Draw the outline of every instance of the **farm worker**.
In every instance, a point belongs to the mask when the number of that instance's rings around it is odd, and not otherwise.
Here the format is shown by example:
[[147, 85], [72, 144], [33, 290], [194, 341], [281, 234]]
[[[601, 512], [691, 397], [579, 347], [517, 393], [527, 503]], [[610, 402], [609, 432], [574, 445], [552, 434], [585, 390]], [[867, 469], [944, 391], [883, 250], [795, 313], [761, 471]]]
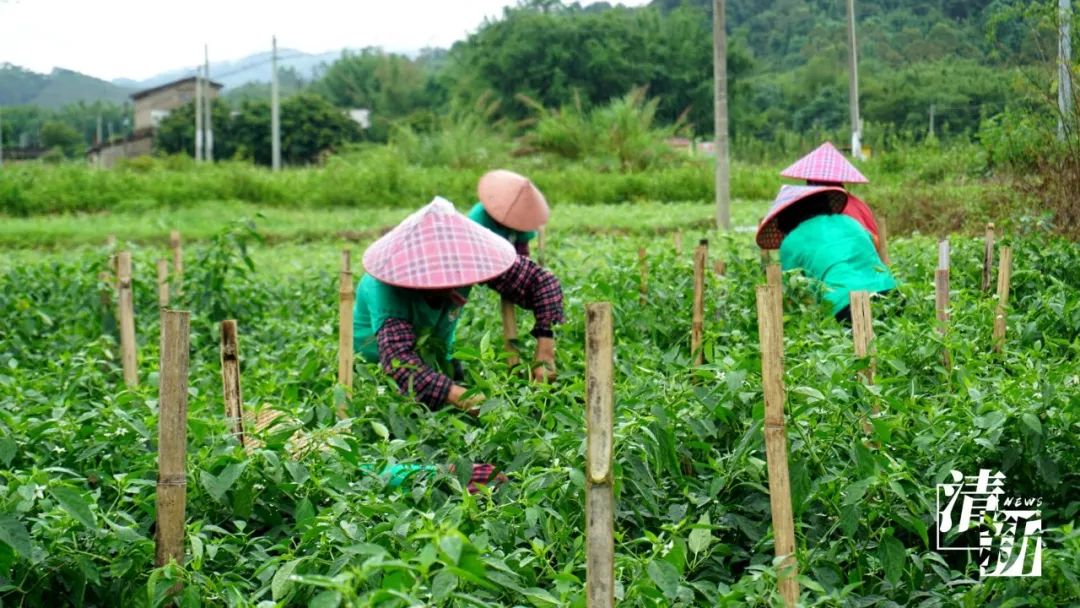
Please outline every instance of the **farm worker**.
[[[830, 186], [844, 189], [845, 183], [869, 183], [868, 179], [842, 155], [831, 142], [826, 142], [781, 172], [781, 177], [804, 179], [808, 186]], [[842, 213], [855, 219], [871, 234], [874, 245], [880, 255], [884, 257], [879, 236], [879, 228], [872, 212], [867, 204], [848, 192], [848, 201]]]
[[869, 233], [858, 221], [843, 212], [850, 199], [843, 188], [829, 186], [800, 186], [784, 185], [770, 209], [759, 225], [755, 240], [762, 249], [779, 249], [782, 270], [801, 269], [803, 273], [823, 284], [824, 289], [817, 294], [831, 306], [831, 311], [838, 321], [850, 320], [849, 295], [850, 291], [867, 291], [873, 293], [885, 293], [897, 287], [895, 280], [875, 249]]
[[524, 256], [518, 256], [510, 242], [458, 213], [450, 202], [438, 196], [431, 203], [411, 215], [365, 250], [363, 261], [366, 273], [359, 282], [354, 310], [354, 348], [366, 361], [380, 364], [384, 372], [392, 376], [403, 394], [412, 393], [417, 400], [436, 411], [448, 402], [475, 415], [482, 396], [465, 397], [466, 389], [457, 383], [463, 376], [452, 358], [458, 319], [473, 286], [482, 284], [500, 293], [502, 297], [534, 312], [535, 324], [532, 333], [537, 339], [532, 378], [538, 381], [551, 381], [555, 376], [553, 325], [563, 322], [563, 297], [560, 283], [552, 274]]
[[529, 242], [537, 236], [537, 230], [547, 222], [550, 212], [545, 197], [535, 185], [526, 177], [510, 171], [501, 169], [488, 172], [478, 182], [478, 201], [468, 213], [469, 218], [510, 241], [518, 255], [529, 256]]
[[[408, 481], [423, 479], [438, 472], [440, 467], [433, 465], [396, 463], [388, 465], [378, 474], [390, 488], [396, 489], [401, 487]], [[467, 488], [470, 493], [478, 492], [478, 486], [492, 484], [501, 484], [509, 481], [504, 473], [497, 473], [494, 466], [490, 464], [473, 464], [471, 476]], [[375, 469], [371, 464], [360, 465], [360, 469], [371, 472]], [[451, 474], [455, 472], [455, 465], [452, 464], [444, 468]]]

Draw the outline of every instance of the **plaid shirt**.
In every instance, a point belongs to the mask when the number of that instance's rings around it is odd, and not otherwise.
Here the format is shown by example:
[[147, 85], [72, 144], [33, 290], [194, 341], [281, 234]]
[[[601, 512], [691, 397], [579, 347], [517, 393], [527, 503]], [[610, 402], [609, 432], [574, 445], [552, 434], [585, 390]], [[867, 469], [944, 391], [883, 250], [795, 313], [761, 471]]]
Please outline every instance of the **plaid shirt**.
[[[414, 328], [407, 320], [392, 318], [384, 323], [377, 333], [380, 366], [396, 382], [402, 394], [414, 394], [416, 399], [434, 411], [444, 406], [453, 381], [449, 377], [430, 368], [415, 351], [417, 337]], [[526, 257], [518, 256], [517, 260], [507, 271], [485, 284], [510, 301], [534, 312], [535, 322], [532, 334], [536, 336], [550, 336], [554, 325], [564, 321], [562, 286], [555, 276]]]

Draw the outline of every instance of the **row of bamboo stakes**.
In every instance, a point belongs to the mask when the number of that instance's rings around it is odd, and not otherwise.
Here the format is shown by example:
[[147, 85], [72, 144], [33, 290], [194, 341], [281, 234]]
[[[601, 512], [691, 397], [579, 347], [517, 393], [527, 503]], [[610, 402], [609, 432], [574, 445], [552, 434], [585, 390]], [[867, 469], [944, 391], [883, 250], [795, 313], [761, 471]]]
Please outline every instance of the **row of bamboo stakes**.
[[[613, 458], [614, 449], [613, 336], [611, 304], [597, 303], [586, 306], [586, 491], [587, 597], [589, 606], [614, 606], [614, 525]], [[169, 310], [168, 263], [157, 261], [158, 297], [161, 319], [161, 346], [159, 400], [159, 470], [157, 506], [156, 565], [183, 560], [186, 490], [186, 429], [190, 312]], [[779, 265], [766, 266], [766, 284], [756, 288], [765, 409], [765, 440], [775, 552], [778, 558], [778, 589], [787, 606], [794, 606], [799, 596], [784, 409], [782, 285]], [[241, 393], [236, 321], [221, 322], [221, 369], [226, 420], [232, 434], [246, 447], [243, 405]], [[132, 292], [130, 253], [121, 251], [115, 257], [125, 384], [136, 385]], [[350, 390], [352, 385], [352, 307], [354, 296], [349, 250], [342, 251], [339, 296], [339, 384]], [[704, 282], [709, 243], [702, 239], [694, 253], [694, 293], [690, 349], [696, 365], [702, 362]], [[851, 303], [855, 356], [872, 357], [873, 328], [868, 293], [852, 292]], [[1002, 247], [998, 279], [998, 301], [994, 328], [995, 350], [1003, 340], [1011, 267], [1011, 248]], [[943, 333], [948, 319], [948, 243], [939, 244], [939, 267], [935, 274], [937, 316]], [[512, 303], [502, 302], [505, 344], [515, 361], [516, 325]], [[988, 288], [993, 255], [993, 225], [987, 231], [982, 288]], [[170, 238], [176, 279], [182, 277], [182, 255], [179, 233], [174, 231]], [[647, 258], [643, 249], [639, 249], [642, 303], [647, 295]], [[873, 383], [873, 362], [865, 372], [866, 382]], [[725, 269], [721, 260], [714, 265], [714, 272], [722, 275]], [[338, 416], [345, 416], [344, 403], [339, 403]], [[681, 247], [681, 233], [676, 233], [675, 247]]]

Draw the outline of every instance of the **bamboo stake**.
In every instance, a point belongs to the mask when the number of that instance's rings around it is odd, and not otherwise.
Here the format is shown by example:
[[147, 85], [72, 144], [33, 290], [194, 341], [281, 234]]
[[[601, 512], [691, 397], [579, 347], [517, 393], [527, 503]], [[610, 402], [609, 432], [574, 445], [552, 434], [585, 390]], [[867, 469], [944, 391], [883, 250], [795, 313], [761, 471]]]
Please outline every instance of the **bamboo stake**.
[[770, 262], [766, 267], [766, 271], [767, 285], [774, 287], [778, 295], [775, 304], [777, 308], [776, 314], [782, 318], [783, 314], [782, 312], [783, 290], [782, 273], [780, 265], [775, 263]]
[[683, 254], [683, 231], [680, 229], [673, 234], [673, 242], [675, 253], [680, 256]]
[[511, 353], [507, 360], [507, 365], [511, 367], [517, 366], [520, 362], [516, 342], [518, 337], [515, 306], [512, 301], [502, 298], [501, 301], [501, 315], [503, 327], [504, 339], [504, 347], [507, 352]]
[[180, 232], [176, 230], [172, 230], [170, 234], [170, 246], [172, 251], [173, 263], [173, 271], [175, 276], [176, 286], [176, 292], [179, 296], [182, 290], [183, 274], [183, 262], [181, 236]]
[[341, 255], [341, 267], [340, 272], [345, 272], [351, 274], [351, 250], [346, 248], [342, 250]]
[[1002, 352], [1005, 342], [1008, 304], [1011, 278], [1012, 254], [1011, 247], [1006, 246], [1000, 249], [999, 267], [997, 289], [998, 300], [995, 313], [993, 332], [993, 352]]
[[[937, 269], [935, 273], [935, 298], [936, 316], [938, 323], [938, 331], [943, 336], [947, 334], [949, 319], [950, 285], [950, 271], [946, 269]], [[944, 366], [951, 371], [951, 358], [948, 349], [944, 349]]]
[[539, 265], [544, 266], [545, 264], [545, 252], [546, 230], [546, 226], [540, 226], [538, 230], [537, 239], [537, 261]]
[[137, 360], [132, 288], [131, 253], [122, 250], [117, 257], [119, 292], [118, 305], [119, 311], [121, 354], [124, 382], [128, 387], [135, 387], [138, 383]]
[[994, 261], [994, 253], [995, 227], [993, 223], [987, 223], [984, 244], [983, 268], [981, 288], [984, 292], [989, 291], [991, 287], [991, 279]]
[[587, 459], [586, 493], [587, 607], [592, 608], [610, 608], [614, 606], [614, 550], [613, 437], [614, 400], [613, 395], [613, 343], [612, 312], [610, 303], [593, 303], [586, 306], [586, 403]]
[[243, 424], [243, 406], [241, 386], [241, 377], [239, 365], [238, 332], [236, 320], [225, 320], [220, 323], [221, 336], [220, 349], [225, 418], [231, 432], [239, 442], [241, 446], [245, 446], [245, 440]]
[[938, 264], [937, 269], [950, 270], [950, 245], [948, 239], [944, 239], [938, 242]]
[[639, 293], [639, 302], [643, 307], [646, 303], [648, 290], [648, 263], [646, 255], [646, 249], [643, 247], [639, 247], [638, 252], [638, 257], [640, 274]]
[[695, 365], [701, 365], [703, 361], [703, 350], [704, 312], [705, 270], [708, 253], [708, 240], [701, 239], [694, 253], [694, 266], [693, 283], [694, 289], [692, 313], [691, 344], [691, 352]]
[[[868, 291], [852, 291], [850, 295], [850, 308], [852, 320], [855, 357], [860, 358], [872, 356], [871, 349], [873, 337], [872, 321]], [[864, 374], [868, 384], [874, 384], [874, 364], [872, 360], [870, 365]]]
[[799, 595], [795, 554], [794, 528], [787, 454], [787, 443], [784, 408], [785, 398], [783, 352], [783, 327], [781, 295], [774, 285], [759, 285], [756, 289], [760, 347], [762, 358], [762, 373], [765, 403], [765, 437], [769, 490], [776, 557], [783, 559], [778, 570], [778, 587], [786, 606], [795, 606]]
[[188, 385], [190, 313], [185, 311], [165, 311], [164, 318], [163, 347], [160, 360], [158, 473], [156, 511], [156, 553], [155, 564], [159, 567], [174, 561], [181, 565], [184, 560], [184, 546], [186, 483], [185, 463], [187, 434], [187, 401]]
[[163, 309], [169, 306], [168, 264], [164, 258], [157, 261], [157, 285], [158, 301], [159, 307]]
[[[353, 308], [355, 296], [353, 290], [352, 276], [350, 272], [341, 272], [340, 277], [339, 300], [339, 339], [338, 362], [338, 383], [347, 390], [351, 390], [353, 382], [354, 345], [353, 340]], [[338, 403], [337, 413], [339, 418], [346, 418], [346, 404], [343, 400]]]
[[888, 240], [887, 223], [885, 218], [883, 217], [877, 219], [878, 231], [878, 236], [877, 249], [879, 256], [884, 264], [888, 266], [891, 262], [888, 255]]

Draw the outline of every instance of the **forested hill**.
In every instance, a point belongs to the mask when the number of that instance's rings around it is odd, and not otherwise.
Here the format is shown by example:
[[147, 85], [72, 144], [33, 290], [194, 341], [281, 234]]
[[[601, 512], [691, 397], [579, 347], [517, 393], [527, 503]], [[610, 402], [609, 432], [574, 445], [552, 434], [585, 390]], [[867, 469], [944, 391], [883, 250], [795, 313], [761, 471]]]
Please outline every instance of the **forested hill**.
[[[916, 62], [958, 58], [990, 63], [997, 54], [986, 36], [986, 26], [997, 12], [1016, 1], [1002, 0], [856, 0], [855, 5], [860, 60], [896, 66]], [[846, 0], [727, 0], [726, 7], [729, 33], [745, 46], [762, 65], [781, 71], [807, 63], [812, 57], [846, 45]], [[691, 6], [705, 11], [711, 17], [713, 0], [653, 0], [650, 6], [669, 12], [681, 6]]]

